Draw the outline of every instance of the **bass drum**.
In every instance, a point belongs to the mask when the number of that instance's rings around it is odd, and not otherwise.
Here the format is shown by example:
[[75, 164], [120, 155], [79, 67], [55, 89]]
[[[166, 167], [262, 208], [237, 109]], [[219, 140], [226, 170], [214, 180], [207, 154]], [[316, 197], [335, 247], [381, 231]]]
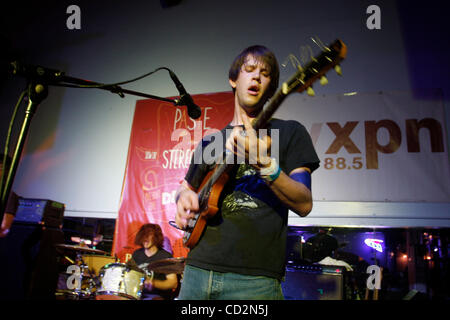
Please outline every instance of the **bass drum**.
[[102, 267], [108, 264], [117, 262], [115, 258], [111, 256], [99, 255], [82, 255], [83, 262], [87, 265], [91, 274], [98, 276]]
[[145, 274], [131, 269], [124, 264], [118, 263], [112, 263], [106, 265], [100, 269], [99, 275], [100, 279], [100, 286], [96, 292], [96, 300], [137, 300], [141, 299], [142, 291], [144, 284]]

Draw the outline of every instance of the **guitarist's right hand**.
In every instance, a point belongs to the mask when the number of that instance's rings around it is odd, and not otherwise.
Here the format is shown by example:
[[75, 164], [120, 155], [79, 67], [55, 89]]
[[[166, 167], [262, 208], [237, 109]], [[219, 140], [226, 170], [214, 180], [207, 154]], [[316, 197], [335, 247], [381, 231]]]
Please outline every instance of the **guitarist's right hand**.
[[176, 199], [177, 211], [175, 219], [177, 226], [181, 229], [186, 229], [188, 224], [189, 220], [195, 217], [194, 212], [198, 211], [199, 209], [198, 195], [194, 191], [190, 189], [186, 181], [183, 181], [177, 193]]

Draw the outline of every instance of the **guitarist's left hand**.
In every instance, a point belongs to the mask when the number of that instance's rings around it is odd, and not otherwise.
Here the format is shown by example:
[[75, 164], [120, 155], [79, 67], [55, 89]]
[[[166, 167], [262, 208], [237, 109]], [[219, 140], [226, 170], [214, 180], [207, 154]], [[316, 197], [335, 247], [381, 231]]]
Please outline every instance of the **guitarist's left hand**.
[[[226, 148], [237, 155], [246, 159], [246, 163], [249, 163], [259, 171], [264, 168], [270, 166], [272, 160], [268, 151], [271, 145], [270, 136], [258, 137], [256, 132], [251, 125], [250, 119], [243, 111], [241, 118], [245, 128], [245, 136], [241, 135], [242, 128], [235, 127], [226, 143]], [[302, 217], [308, 215], [312, 208], [312, 198], [311, 191], [302, 183], [281, 171], [279, 177], [273, 182], [269, 183], [270, 188], [281, 201], [289, 208]], [[290, 173], [290, 175], [307, 170], [303, 168], [297, 168]]]
[[245, 132], [241, 127], [235, 127], [226, 142], [226, 148], [238, 156], [238, 159], [245, 159], [245, 162], [253, 166], [258, 170], [264, 167], [269, 166], [271, 161], [270, 154], [271, 139], [267, 134], [263, 136], [258, 137], [257, 133], [253, 128], [248, 115], [243, 111], [241, 114], [241, 118], [245, 128]]

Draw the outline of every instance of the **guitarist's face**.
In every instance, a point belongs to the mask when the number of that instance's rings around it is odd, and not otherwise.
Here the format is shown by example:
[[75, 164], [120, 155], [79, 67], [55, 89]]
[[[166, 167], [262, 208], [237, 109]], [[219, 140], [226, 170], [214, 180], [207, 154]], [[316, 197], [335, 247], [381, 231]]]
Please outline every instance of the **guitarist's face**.
[[270, 70], [264, 62], [254, 58], [252, 55], [249, 55], [241, 68], [240, 72], [236, 81], [229, 80], [230, 84], [235, 90], [235, 103], [241, 107], [250, 116], [256, 116], [263, 106], [267, 99], [267, 90], [271, 81]]

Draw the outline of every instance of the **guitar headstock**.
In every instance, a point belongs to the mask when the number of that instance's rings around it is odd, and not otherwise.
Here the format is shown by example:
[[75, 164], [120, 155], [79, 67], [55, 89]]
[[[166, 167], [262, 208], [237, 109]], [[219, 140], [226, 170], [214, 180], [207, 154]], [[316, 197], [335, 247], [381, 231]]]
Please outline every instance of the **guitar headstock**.
[[287, 95], [293, 92], [302, 92], [306, 90], [309, 95], [314, 95], [314, 91], [312, 89], [312, 84], [316, 81], [320, 79], [320, 82], [323, 86], [329, 82], [324, 75], [333, 67], [338, 75], [343, 75], [339, 64], [346, 57], [347, 51], [347, 47], [342, 41], [338, 39], [328, 46], [324, 46], [321, 53], [317, 56], [312, 58], [304, 67], [298, 67], [298, 71], [287, 81], [283, 83], [281, 89], [283, 94]]

